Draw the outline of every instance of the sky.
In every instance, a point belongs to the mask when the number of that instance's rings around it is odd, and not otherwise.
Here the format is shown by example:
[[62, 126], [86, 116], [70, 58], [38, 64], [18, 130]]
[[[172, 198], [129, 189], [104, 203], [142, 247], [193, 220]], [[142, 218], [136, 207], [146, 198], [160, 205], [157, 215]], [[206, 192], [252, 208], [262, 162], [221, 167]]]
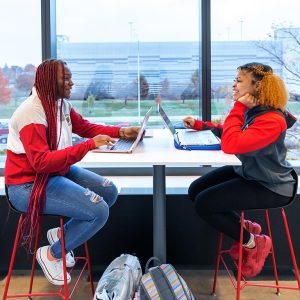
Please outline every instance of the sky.
[[[199, 5], [198, 0], [83, 0], [57, 0], [57, 34], [67, 36], [70, 42], [131, 42], [139, 40], [140, 42], [155, 41], [199, 41]], [[300, 27], [300, 0], [254, 0], [250, 1], [232, 0], [211, 0], [212, 20], [212, 41], [218, 41], [251, 40], [266, 39], [269, 33], [272, 33], [272, 24], [281, 24], [285, 26]], [[41, 59], [40, 14], [40, 0], [0, 0], [0, 68], [5, 64], [24, 66], [28, 63], [38, 64]]]

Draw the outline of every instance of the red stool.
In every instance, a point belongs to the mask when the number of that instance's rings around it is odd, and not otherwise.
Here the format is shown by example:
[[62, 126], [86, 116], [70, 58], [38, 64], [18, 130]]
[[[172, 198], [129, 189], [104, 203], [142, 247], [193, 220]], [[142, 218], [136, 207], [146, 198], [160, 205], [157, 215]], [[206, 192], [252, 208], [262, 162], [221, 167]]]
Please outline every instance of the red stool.
[[[32, 264], [29, 288], [27, 293], [13, 294], [8, 294], [9, 287], [16, 254], [21, 230], [22, 223], [25, 217], [25, 213], [18, 211], [11, 203], [8, 196], [7, 187], [5, 187], [6, 196], [9, 207], [13, 210], [21, 214], [19, 218], [16, 234], [9, 267], [3, 296], [3, 300], [13, 298], [23, 298], [27, 297], [29, 300], [32, 297], [40, 296], [44, 297], [49, 296], [58, 296], [66, 300], [71, 298], [82, 276], [85, 269], [87, 268], [89, 274], [89, 278], [91, 290], [92, 293], [91, 298], [93, 298], [94, 292], [94, 287], [88, 245], [86, 241], [84, 245], [85, 249], [85, 257], [75, 257], [76, 265], [78, 261], [83, 261], [83, 265], [81, 269], [78, 277], [71, 291], [69, 293], [69, 288], [67, 282], [66, 254], [65, 249], [64, 229], [63, 224], [63, 216], [55, 216], [60, 218], [61, 241], [62, 253], [63, 266], [64, 278], [64, 285], [56, 292], [32, 292], [33, 282], [35, 269], [36, 257], [36, 252], [38, 248], [39, 235], [40, 231], [40, 219], [36, 231], [36, 235], [34, 247], [34, 251], [32, 260]], [[71, 274], [74, 267], [70, 271]]]
[[[273, 242], [270, 252], [272, 259], [273, 269], [275, 281], [275, 284], [261, 284], [247, 281], [241, 274], [242, 260], [242, 243], [243, 239], [244, 217], [244, 211], [241, 212], [240, 241], [239, 239], [239, 257], [237, 262], [233, 261], [234, 264], [237, 269], [237, 279], [232, 275], [228, 266], [225, 260], [225, 255], [228, 254], [229, 256], [229, 251], [222, 248], [223, 241], [224, 237], [223, 233], [220, 234], [217, 258], [213, 284], [212, 295], [215, 295], [218, 274], [220, 263], [223, 264], [231, 281], [233, 286], [236, 290], [236, 300], [240, 300], [240, 296], [241, 290], [248, 286], [274, 288], [277, 290], [276, 294], [280, 294], [280, 289], [300, 290], [300, 278], [296, 259], [293, 245], [290, 233], [287, 219], [284, 208], [280, 208], [283, 222], [288, 244], [297, 283], [297, 286], [292, 286], [280, 285], [278, 275], [275, 256], [273, 245]], [[270, 221], [269, 214], [269, 210], [265, 209], [265, 215], [268, 235], [271, 239], [273, 241], [272, 237]], [[294, 171], [292, 174], [296, 182], [294, 193], [294, 200], [297, 194], [297, 190], [298, 176]]]

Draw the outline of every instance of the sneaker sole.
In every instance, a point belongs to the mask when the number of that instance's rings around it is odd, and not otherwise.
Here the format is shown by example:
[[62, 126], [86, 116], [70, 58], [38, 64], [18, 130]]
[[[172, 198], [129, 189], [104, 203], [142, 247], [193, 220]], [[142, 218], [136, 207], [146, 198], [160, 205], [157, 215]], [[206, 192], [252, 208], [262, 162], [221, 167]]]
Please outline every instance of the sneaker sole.
[[263, 248], [264, 248], [261, 254], [261, 257], [264, 257], [262, 261], [261, 259], [262, 262], [255, 271], [254, 274], [255, 274], [254, 276], [258, 275], [261, 271], [270, 252], [272, 246], [272, 242], [270, 238], [268, 237], [266, 237], [266, 241]]
[[266, 239], [265, 245], [264, 243], [263, 249], [260, 256], [265, 258], [259, 260], [261, 263], [253, 268], [249, 267], [244, 270], [244, 272], [242, 269], [242, 275], [246, 277], [254, 277], [258, 275], [262, 270], [263, 267], [265, 263], [265, 261], [269, 254], [272, 246], [272, 242], [270, 238], [266, 236], [265, 241]]
[[[51, 284], [60, 286], [64, 285], [64, 280], [59, 280], [52, 278], [52, 277], [43, 261], [41, 257], [41, 251], [38, 250], [36, 254], [36, 259], [38, 262], [43, 271], [44, 274], [47, 279]], [[67, 277], [67, 283], [68, 285], [71, 281], [71, 278], [70, 275], [68, 279]]]

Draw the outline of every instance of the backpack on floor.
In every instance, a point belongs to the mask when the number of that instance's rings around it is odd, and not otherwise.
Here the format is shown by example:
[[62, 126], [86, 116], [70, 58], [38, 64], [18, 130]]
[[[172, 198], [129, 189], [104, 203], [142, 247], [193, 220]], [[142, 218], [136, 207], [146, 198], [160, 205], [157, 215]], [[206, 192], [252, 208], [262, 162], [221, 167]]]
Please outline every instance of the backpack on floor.
[[132, 255], [126, 254], [122, 254], [122, 255], [113, 260], [110, 264], [106, 269], [99, 281], [94, 296], [94, 300], [128, 300], [133, 298], [137, 289], [139, 285], [140, 280], [142, 276], [142, 272], [140, 263], [137, 257]]
[[[158, 259], [153, 257], [149, 259], [146, 265], [145, 272], [140, 282], [140, 286], [137, 295], [137, 300], [148, 300], [152, 299], [169, 300], [195, 300], [195, 299], [183, 278], [179, 275], [174, 267], [170, 264], [162, 264]], [[150, 262], [157, 260], [160, 265], [156, 267], [149, 268]]]

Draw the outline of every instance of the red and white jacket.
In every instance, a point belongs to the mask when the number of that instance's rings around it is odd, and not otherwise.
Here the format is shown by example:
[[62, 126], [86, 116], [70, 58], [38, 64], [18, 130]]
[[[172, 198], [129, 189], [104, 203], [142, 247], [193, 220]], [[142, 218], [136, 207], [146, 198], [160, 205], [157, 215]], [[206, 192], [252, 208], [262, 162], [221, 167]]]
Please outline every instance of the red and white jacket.
[[[71, 165], [81, 160], [86, 154], [89, 151], [96, 148], [93, 137], [99, 134], [108, 135], [112, 137], [119, 137], [119, 127], [93, 124], [88, 121], [75, 111], [70, 102], [63, 100], [62, 124], [60, 129], [60, 113], [58, 110], [57, 125], [58, 149], [54, 151], [50, 151], [46, 138], [47, 123], [45, 113], [40, 100], [34, 87], [32, 93], [15, 111], [9, 123], [9, 130], [7, 146], [7, 155], [4, 173], [5, 177], [5, 184], [19, 184], [34, 181], [36, 173], [49, 173], [57, 175], [65, 175], [68, 171]], [[82, 137], [90, 139], [76, 145], [72, 146], [72, 132]]]

